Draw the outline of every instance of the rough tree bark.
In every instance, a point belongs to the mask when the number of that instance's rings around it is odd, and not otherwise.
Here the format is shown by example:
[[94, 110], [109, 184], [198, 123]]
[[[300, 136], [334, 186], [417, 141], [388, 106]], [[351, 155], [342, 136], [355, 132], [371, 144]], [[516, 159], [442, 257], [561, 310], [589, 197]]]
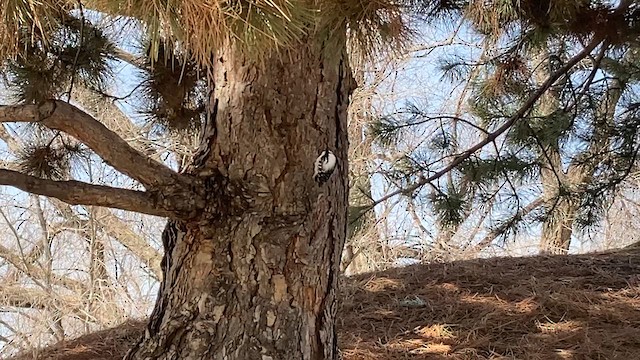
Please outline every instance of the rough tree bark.
[[[575, 211], [570, 198], [560, 196], [561, 187], [567, 185], [569, 181], [563, 168], [559, 139], [554, 139], [544, 139], [548, 144], [542, 148], [538, 149], [539, 160], [542, 164], [540, 176], [541, 175], [544, 204], [547, 216], [543, 223], [539, 245], [540, 253], [545, 254], [556, 254], [563, 253], [565, 248], [568, 249], [572, 232]], [[561, 107], [560, 92], [561, 85], [556, 85], [543, 94], [535, 108], [538, 115], [544, 118], [548, 118]], [[532, 53], [535, 65], [534, 76], [540, 84], [558, 67], [551, 62], [551, 52], [548, 48], [544, 47]], [[561, 83], [565, 82], [567, 78], [562, 78]]]
[[573, 224], [575, 220], [575, 214], [577, 209], [574, 203], [569, 199], [564, 198], [557, 201], [547, 220], [543, 223], [541, 235], [540, 250], [540, 254], [567, 254], [569, 250], [571, 238], [573, 231]]
[[[127, 359], [261, 359], [335, 359], [337, 354], [334, 320], [336, 309], [336, 286], [341, 254], [346, 232], [347, 193], [347, 104], [353, 85], [350, 69], [345, 57], [308, 45], [280, 56], [273, 55], [263, 60], [261, 67], [231, 51], [219, 51], [212, 72], [215, 86], [211, 96], [211, 114], [198, 152], [186, 173], [208, 179], [210, 205], [192, 221], [169, 221], [163, 236], [166, 252], [163, 262], [164, 279], [145, 337], [127, 355]], [[327, 147], [334, 152], [339, 160], [338, 167], [328, 182], [320, 187], [312, 180], [314, 159]]]

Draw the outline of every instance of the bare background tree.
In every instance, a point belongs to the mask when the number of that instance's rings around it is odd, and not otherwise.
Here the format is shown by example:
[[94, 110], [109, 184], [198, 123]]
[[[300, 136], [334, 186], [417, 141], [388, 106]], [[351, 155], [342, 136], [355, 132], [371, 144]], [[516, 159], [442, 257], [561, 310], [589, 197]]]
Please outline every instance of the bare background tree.
[[[56, 199], [27, 194], [4, 188], [2, 194], [1, 227], [5, 236], [0, 247], [1, 271], [0, 325], [3, 345], [1, 352], [4, 356], [20, 351], [39, 348], [46, 344], [118, 324], [127, 319], [145, 317], [154, 301], [158, 282], [162, 277], [160, 263], [162, 256], [162, 245], [158, 236], [164, 224], [163, 219], [91, 206], [72, 206]], [[93, 112], [133, 146], [156, 158], [167, 152], [166, 148], [152, 144], [140, 134], [145, 130], [131, 122], [113, 102], [101, 100], [82, 89], [77, 89], [73, 99]], [[131, 181], [86, 152], [80, 152], [71, 170], [77, 176], [86, 178], [93, 183], [132, 186]], [[25, 167], [25, 140], [39, 136], [41, 130], [3, 125], [0, 134], [5, 145], [3, 156], [5, 168], [18, 169]], [[165, 142], [171, 144], [170, 138]]]

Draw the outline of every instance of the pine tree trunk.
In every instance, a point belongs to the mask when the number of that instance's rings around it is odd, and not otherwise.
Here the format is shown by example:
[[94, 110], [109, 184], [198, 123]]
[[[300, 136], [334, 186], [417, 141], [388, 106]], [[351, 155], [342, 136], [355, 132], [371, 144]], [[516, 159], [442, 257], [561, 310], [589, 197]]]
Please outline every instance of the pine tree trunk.
[[567, 254], [569, 250], [573, 231], [573, 225], [575, 220], [576, 208], [574, 204], [568, 199], [564, 198], [560, 198], [546, 220], [543, 222], [540, 246], [540, 254]]
[[566, 254], [569, 250], [575, 217], [576, 210], [572, 200], [571, 196], [560, 196], [560, 190], [563, 186], [565, 189], [574, 188], [572, 180], [562, 169], [562, 165], [560, 151], [557, 146], [549, 146], [545, 151], [546, 155], [545, 157], [546, 167], [542, 167], [541, 174], [543, 189], [543, 195], [546, 217], [542, 224], [542, 229], [539, 246], [540, 254]]
[[546, 149], [546, 155], [545, 160], [547, 164], [541, 171], [544, 204], [546, 216], [542, 224], [542, 229], [539, 246], [540, 254], [567, 254], [570, 246], [573, 229], [573, 225], [575, 220], [576, 208], [571, 196], [560, 196], [560, 190], [563, 186], [565, 189], [574, 188], [572, 180], [562, 169], [561, 156], [558, 147], [551, 146]]
[[[548, 169], [543, 169], [541, 174], [543, 179], [543, 189], [549, 214], [543, 224], [540, 244], [540, 253], [545, 254], [568, 254], [575, 221], [579, 208], [579, 196], [581, 196], [582, 188], [593, 181], [593, 177], [601, 161], [608, 155], [611, 132], [614, 127], [613, 122], [616, 106], [622, 95], [623, 85], [618, 79], [612, 78], [609, 87], [599, 105], [598, 112], [594, 126], [594, 133], [587, 150], [582, 156], [576, 157], [563, 173], [562, 168], [562, 163], [559, 146], [546, 148], [546, 157], [548, 161]], [[563, 183], [564, 191], [571, 191], [571, 196], [558, 197], [560, 187], [559, 182]]]
[[[572, 233], [573, 221], [571, 206], [566, 198], [559, 197], [560, 186], [566, 186], [569, 182], [563, 169], [559, 138], [548, 138], [544, 140], [550, 144], [540, 151], [538, 155], [542, 164], [541, 174], [543, 189], [543, 198], [545, 199], [546, 217], [543, 223], [539, 246], [540, 254], [563, 254], [568, 252]], [[551, 62], [551, 53], [547, 47], [542, 47], [533, 54], [534, 65], [536, 65], [534, 74], [538, 84], [544, 82], [555, 70]], [[548, 117], [560, 108], [559, 92], [557, 86], [549, 89], [540, 99], [536, 106], [536, 114], [542, 118]]]
[[[341, 253], [346, 233], [347, 190], [347, 103], [353, 84], [349, 67], [343, 55], [329, 55], [310, 44], [280, 57], [273, 56], [264, 60], [261, 66], [230, 52], [217, 53], [216, 63], [212, 71], [215, 82], [212, 97], [213, 115], [206, 127], [201, 146], [188, 173], [213, 179], [207, 183], [212, 208], [196, 220], [189, 222], [169, 221], [163, 237], [167, 251], [163, 264], [164, 278], [145, 338], [128, 354], [127, 359], [214, 359], [218, 360], [335, 359], [337, 355], [335, 329], [336, 289]], [[334, 152], [339, 160], [338, 167], [328, 182], [320, 187], [312, 180], [314, 159], [327, 147]]]

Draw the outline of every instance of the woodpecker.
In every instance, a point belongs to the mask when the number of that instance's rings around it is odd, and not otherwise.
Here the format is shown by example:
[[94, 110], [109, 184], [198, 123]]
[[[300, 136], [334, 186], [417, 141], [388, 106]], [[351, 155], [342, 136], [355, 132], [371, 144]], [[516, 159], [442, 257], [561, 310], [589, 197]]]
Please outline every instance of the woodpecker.
[[314, 174], [313, 178], [320, 186], [324, 184], [330, 177], [335, 169], [337, 162], [337, 158], [330, 150], [326, 149], [320, 155], [316, 160], [314, 166]]

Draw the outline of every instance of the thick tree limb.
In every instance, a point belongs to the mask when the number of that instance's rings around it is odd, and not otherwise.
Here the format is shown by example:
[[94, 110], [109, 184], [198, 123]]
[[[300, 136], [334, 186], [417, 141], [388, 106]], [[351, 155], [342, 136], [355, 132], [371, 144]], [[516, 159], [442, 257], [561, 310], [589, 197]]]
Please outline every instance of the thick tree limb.
[[124, 174], [138, 181], [146, 187], [151, 188], [163, 185], [186, 183], [186, 179], [166, 166], [138, 152], [119, 136], [94, 118], [77, 107], [62, 101], [51, 100], [38, 105], [22, 105], [0, 106], [0, 123], [11, 122], [20, 122], [39, 123], [51, 129], [61, 131], [72, 136], [89, 147], [108, 164]]
[[98, 185], [89, 184], [77, 181], [57, 181], [41, 179], [10, 170], [0, 169], [0, 185], [12, 186], [29, 193], [52, 197], [73, 205], [93, 205], [114, 208], [165, 217], [171, 217], [175, 214], [163, 206], [151, 195], [144, 192]]

